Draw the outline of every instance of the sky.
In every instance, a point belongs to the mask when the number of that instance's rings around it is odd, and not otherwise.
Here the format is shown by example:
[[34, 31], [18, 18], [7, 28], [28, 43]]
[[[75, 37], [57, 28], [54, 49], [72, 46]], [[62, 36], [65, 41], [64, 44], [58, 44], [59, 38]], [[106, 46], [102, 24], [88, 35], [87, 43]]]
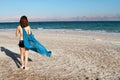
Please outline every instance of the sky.
[[22, 15], [26, 15], [30, 21], [48, 21], [71, 20], [79, 21], [84, 20], [120, 20], [120, 0], [0, 0], [0, 21], [19, 21], [19, 19]]

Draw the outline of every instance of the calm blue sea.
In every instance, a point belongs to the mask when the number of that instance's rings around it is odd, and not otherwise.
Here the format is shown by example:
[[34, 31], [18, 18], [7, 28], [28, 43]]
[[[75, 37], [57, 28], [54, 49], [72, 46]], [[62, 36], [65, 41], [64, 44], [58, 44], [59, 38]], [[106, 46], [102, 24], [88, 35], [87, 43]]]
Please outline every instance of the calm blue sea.
[[[57, 22], [53, 21], [55, 22], [30, 22], [29, 25], [30, 25], [32, 29], [63, 29], [67, 30], [65, 29], [70, 30], [68, 29], [73, 30], [85, 30], [96, 31], [100, 31], [113, 32], [120, 33], [120, 21], [55, 21]], [[0, 25], [0, 29], [16, 29], [16, 28], [19, 24], [19, 22], [4, 22], [2, 23], [1, 21]]]

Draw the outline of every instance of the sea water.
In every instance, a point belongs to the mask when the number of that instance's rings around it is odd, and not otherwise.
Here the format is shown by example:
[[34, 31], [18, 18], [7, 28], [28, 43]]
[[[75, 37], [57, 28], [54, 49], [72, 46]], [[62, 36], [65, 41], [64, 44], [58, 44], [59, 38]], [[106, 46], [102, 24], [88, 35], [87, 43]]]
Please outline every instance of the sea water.
[[[41, 29], [39, 30], [44, 29], [50, 30], [48, 29], [53, 29], [62, 30], [60, 29], [64, 30], [62, 29], [67, 30], [79, 30], [77, 31], [82, 30], [96, 31], [100, 31], [111, 32], [120, 33], [120, 21], [47, 21], [49, 22], [45, 21], [47, 22], [29, 22], [30, 27], [33, 29]], [[0, 29], [16, 29], [16, 28], [19, 24], [19, 22], [0, 22]]]

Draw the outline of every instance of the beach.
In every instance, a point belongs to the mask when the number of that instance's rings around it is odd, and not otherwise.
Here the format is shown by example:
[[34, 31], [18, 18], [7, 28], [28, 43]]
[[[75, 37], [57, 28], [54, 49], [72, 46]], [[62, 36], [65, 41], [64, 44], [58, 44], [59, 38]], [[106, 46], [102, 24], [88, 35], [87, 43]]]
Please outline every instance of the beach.
[[52, 51], [52, 56], [50, 57], [43, 56], [35, 52], [31, 51], [29, 51], [29, 60], [28, 64], [30, 69], [28, 70], [24, 70], [19, 68], [21, 65], [20, 61], [20, 57], [18, 43], [19, 39], [15, 35], [15, 30], [9, 30], [5, 29], [7, 30], [0, 30], [0, 80], [120, 80], [120, 33], [113, 33], [89, 31], [79, 31], [59, 30], [32, 30], [33, 33], [37, 40], [42, 44], [49, 50]]

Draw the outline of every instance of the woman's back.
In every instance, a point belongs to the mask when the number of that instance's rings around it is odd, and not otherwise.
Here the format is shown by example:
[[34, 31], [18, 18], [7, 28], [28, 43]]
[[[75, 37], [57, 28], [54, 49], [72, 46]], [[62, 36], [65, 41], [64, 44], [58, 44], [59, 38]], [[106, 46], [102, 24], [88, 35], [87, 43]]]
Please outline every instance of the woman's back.
[[[23, 40], [23, 34], [22, 27], [20, 26], [18, 26], [16, 33], [17, 37], [19, 33], [20, 34], [20, 38], [18, 39]], [[30, 34], [31, 31], [30, 26], [28, 26], [24, 28], [26, 30], [27, 34]]]

